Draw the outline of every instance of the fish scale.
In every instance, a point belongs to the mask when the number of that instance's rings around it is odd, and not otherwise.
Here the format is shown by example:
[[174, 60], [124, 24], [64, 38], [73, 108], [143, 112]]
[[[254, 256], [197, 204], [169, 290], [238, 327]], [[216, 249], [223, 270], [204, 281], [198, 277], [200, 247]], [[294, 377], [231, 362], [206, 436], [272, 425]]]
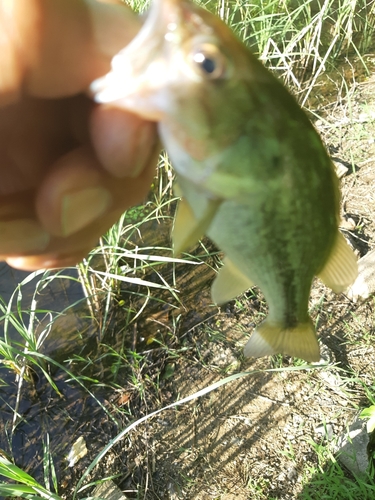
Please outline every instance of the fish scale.
[[[295, 273], [295, 262], [285, 247], [285, 240], [288, 235], [283, 234], [279, 236], [271, 231], [271, 226], [265, 225], [260, 216], [252, 218], [252, 222], [256, 221], [255, 227], [245, 223], [252, 217], [248, 207], [227, 202], [220, 207], [220, 212], [214, 220], [207, 233], [220, 248], [226, 247], [226, 253], [246, 275], [250, 277], [251, 281], [261, 288], [269, 305], [273, 315], [286, 317], [290, 316], [297, 317], [301, 320], [306, 319], [307, 311], [307, 305], [311, 283], [314, 273], [312, 269], [316, 268], [312, 259], [306, 259], [309, 265], [303, 265], [303, 273]], [[253, 238], [259, 226], [269, 229], [263, 234], [263, 238]], [[299, 290], [292, 300], [288, 300], [290, 293], [286, 294], [285, 289], [290, 291]], [[226, 220], [230, 222], [223, 238], [221, 228]], [[243, 228], [244, 224], [251, 229], [244, 234]], [[241, 210], [245, 211], [246, 217], [241, 217]], [[242, 228], [241, 241], [237, 235]], [[234, 223], [236, 216], [241, 225]], [[269, 243], [265, 246], [264, 241]], [[314, 258], [320, 257], [315, 254]], [[289, 312], [292, 308], [294, 313]], [[290, 279], [291, 274], [294, 279]]]
[[308, 314], [308, 301], [313, 277], [318, 276], [337, 293], [345, 290], [355, 279], [357, 272], [356, 258], [338, 229], [339, 207], [339, 188], [333, 166], [318, 134], [291, 94], [256, 58], [220, 19], [188, 0], [155, 0], [139, 33], [132, 42], [114, 57], [111, 72], [91, 84], [91, 91], [96, 101], [130, 111], [148, 120], [157, 121], [161, 139], [171, 159], [182, 196], [172, 233], [175, 254], [186, 250], [206, 234], [225, 252], [224, 264], [212, 286], [212, 300], [219, 304], [232, 299], [255, 284], [262, 290], [269, 307], [268, 317], [254, 330], [244, 349], [245, 355], [258, 357], [278, 353], [293, 355], [309, 361], [319, 361], [320, 355], [316, 333]]

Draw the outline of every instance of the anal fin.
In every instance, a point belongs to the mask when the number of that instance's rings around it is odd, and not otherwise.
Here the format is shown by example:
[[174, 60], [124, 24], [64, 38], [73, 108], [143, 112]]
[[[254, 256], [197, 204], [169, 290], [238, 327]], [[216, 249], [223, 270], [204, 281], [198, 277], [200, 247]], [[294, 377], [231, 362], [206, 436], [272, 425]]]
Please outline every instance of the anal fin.
[[208, 200], [206, 208], [201, 217], [197, 218], [186, 199], [182, 199], [179, 203], [172, 231], [173, 249], [175, 255], [177, 255], [188, 248], [194, 245], [197, 241], [203, 237], [216, 213], [221, 201], [222, 200]]
[[259, 357], [277, 354], [284, 354], [300, 358], [310, 362], [318, 362], [320, 359], [320, 351], [314, 327], [311, 321], [300, 324], [292, 328], [286, 328], [282, 325], [266, 320], [254, 330], [244, 349], [244, 353], [245, 357]]
[[340, 293], [346, 290], [355, 280], [358, 274], [357, 258], [342, 234], [339, 231], [336, 240], [329, 258], [322, 271], [318, 275], [325, 285], [332, 289], [336, 293]]
[[227, 258], [225, 258], [223, 267], [220, 270], [212, 285], [211, 294], [213, 302], [217, 304], [222, 304], [231, 300], [253, 286], [255, 286], [250, 279], [246, 276]]

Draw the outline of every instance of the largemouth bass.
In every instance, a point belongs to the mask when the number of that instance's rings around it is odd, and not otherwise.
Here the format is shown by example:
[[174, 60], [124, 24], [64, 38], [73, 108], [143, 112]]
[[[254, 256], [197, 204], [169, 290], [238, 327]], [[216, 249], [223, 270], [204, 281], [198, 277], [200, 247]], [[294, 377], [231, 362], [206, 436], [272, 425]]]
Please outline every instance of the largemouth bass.
[[245, 356], [257, 357], [281, 353], [299, 357], [309, 361], [320, 361], [320, 351], [314, 327], [308, 313], [308, 302], [313, 278], [318, 275], [325, 284], [338, 293], [345, 290], [354, 280], [357, 274], [356, 258], [338, 229], [339, 189], [333, 166], [317, 133], [307, 117], [287, 90], [256, 58], [220, 19], [188, 0], [154, 0], [143, 27], [133, 41], [113, 58], [111, 72], [91, 84], [91, 90], [97, 102], [111, 104], [158, 122], [161, 139], [171, 159], [183, 198], [179, 205], [172, 235], [176, 254], [187, 249], [206, 233], [226, 255], [224, 264], [212, 286], [212, 300], [219, 304], [232, 299], [255, 284], [261, 289], [269, 306], [269, 316], [254, 331], [244, 349]]

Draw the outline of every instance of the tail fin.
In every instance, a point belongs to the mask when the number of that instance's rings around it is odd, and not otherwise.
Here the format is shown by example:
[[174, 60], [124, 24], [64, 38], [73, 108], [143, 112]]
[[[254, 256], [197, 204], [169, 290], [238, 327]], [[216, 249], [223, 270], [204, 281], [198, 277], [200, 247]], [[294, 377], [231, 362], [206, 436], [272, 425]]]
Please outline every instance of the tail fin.
[[310, 362], [318, 362], [320, 359], [320, 351], [314, 327], [311, 322], [302, 323], [293, 328], [286, 328], [280, 324], [265, 320], [254, 331], [251, 337], [244, 348], [244, 353], [245, 357], [260, 357], [279, 353], [297, 357]]

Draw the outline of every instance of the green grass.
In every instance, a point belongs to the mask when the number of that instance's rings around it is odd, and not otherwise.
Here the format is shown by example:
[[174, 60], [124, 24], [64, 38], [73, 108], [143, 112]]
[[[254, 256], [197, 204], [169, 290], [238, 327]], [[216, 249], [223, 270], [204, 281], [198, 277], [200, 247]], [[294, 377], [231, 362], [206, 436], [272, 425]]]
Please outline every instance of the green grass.
[[362, 479], [353, 479], [348, 477], [343, 469], [333, 457], [327, 459], [321, 458], [324, 453], [323, 449], [316, 452], [324, 464], [316, 468], [311, 468], [306, 478], [306, 486], [302, 495], [298, 497], [301, 500], [316, 500], [320, 499], [327, 500], [358, 500], [356, 499], [370, 500], [374, 498], [375, 494], [375, 484], [369, 479], [366, 481]]
[[[224, 19], [270, 69], [274, 70], [287, 83], [298, 90], [300, 101], [305, 103], [308, 95], [321, 74], [331, 68], [346, 56], [357, 56], [366, 68], [366, 62], [362, 57], [373, 44], [373, 38], [375, 27], [375, 4], [366, 0], [310, 0], [302, 2], [291, 0], [256, 0], [252, 2], [227, 0], [202, 0], [201, 4]], [[146, 10], [148, 3], [141, 0], [134, 0], [128, 3], [134, 10], [142, 12]]]

